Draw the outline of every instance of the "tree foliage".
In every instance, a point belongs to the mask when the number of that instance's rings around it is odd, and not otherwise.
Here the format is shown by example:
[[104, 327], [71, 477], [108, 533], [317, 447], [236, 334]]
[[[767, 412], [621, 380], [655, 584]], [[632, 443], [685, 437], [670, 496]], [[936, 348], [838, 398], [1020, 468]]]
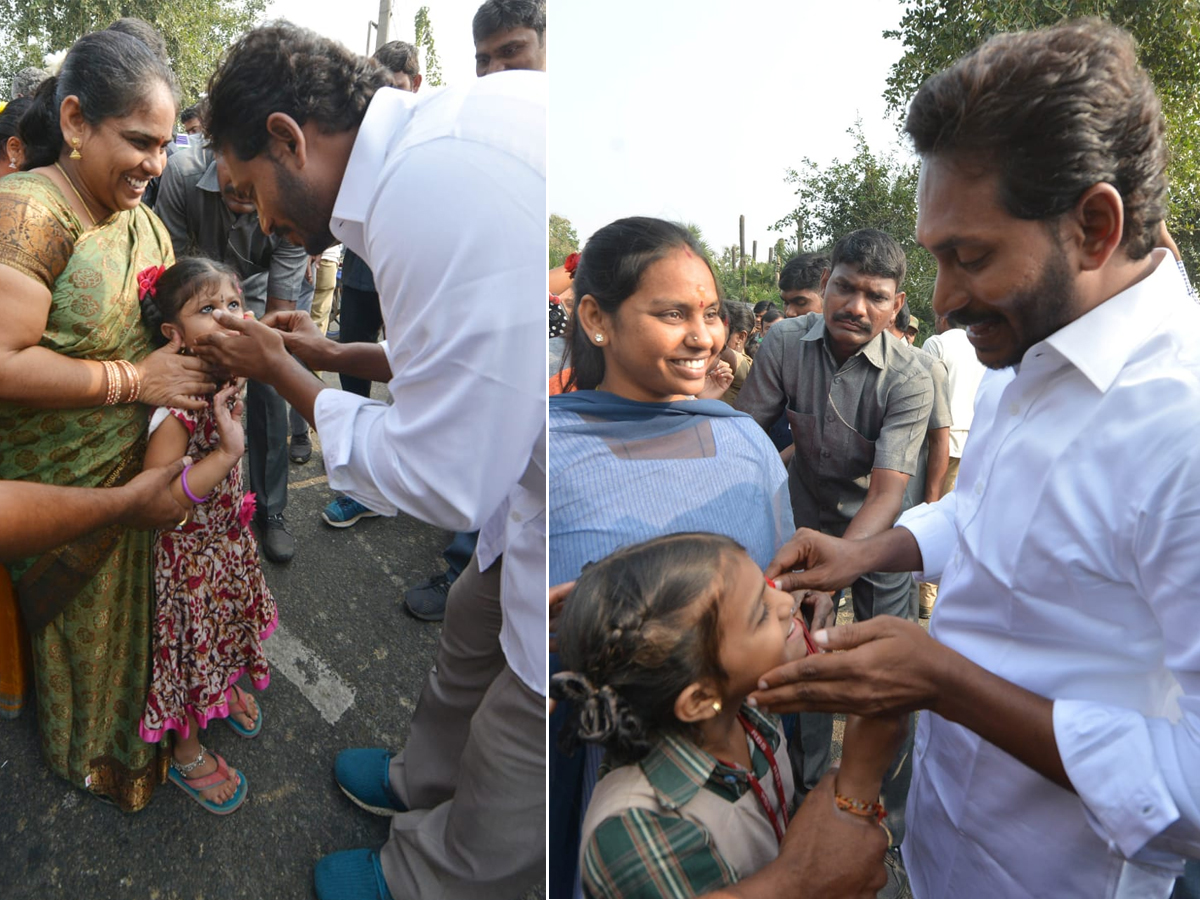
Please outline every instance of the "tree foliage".
[[827, 249], [841, 236], [861, 228], [875, 228], [888, 233], [899, 242], [907, 257], [908, 272], [904, 285], [911, 311], [921, 322], [922, 338], [932, 331], [931, 303], [936, 267], [932, 256], [916, 243], [916, 187], [918, 172], [916, 164], [899, 160], [894, 152], [878, 153], [869, 147], [860, 122], [848, 130], [854, 141], [854, 155], [846, 163], [836, 159], [823, 168], [806, 157], [798, 170], [789, 169], [784, 180], [794, 186], [799, 205], [772, 226], [773, 230], [794, 236], [796, 221], [804, 222], [804, 251]]
[[122, 16], [137, 16], [155, 26], [164, 36], [176, 75], [179, 79], [183, 105], [190, 105], [198, 100], [226, 48], [261, 18], [266, 6], [266, 0], [109, 0], [0, 0], [0, 82], [5, 96], [13, 73], [26, 66], [43, 66], [45, 55], [67, 49], [82, 35], [106, 27]]
[[576, 231], [568, 219], [552, 212], [549, 218], [549, 268], [553, 269], [563, 264], [567, 256], [579, 249], [579, 241]]
[[728, 299], [744, 301], [753, 305], [762, 300], [769, 300], [782, 309], [777, 282], [778, 270], [774, 263], [758, 262], [751, 262], [748, 254], [746, 261], [746, 285], [743, 289], [741, 269], [735, 262], [738, 248], [732, 246], [733, 256], [728, 252], [714, 260], [714, 268], [722, 295]]
[[441, 67], [436, 50], [427, 6], [423, 6], [418, 9], [414, 19], [414, 44], [418, 49], [422, 58], [422, 66], [423, 82], [431, 86], [439, 86], [443, 84]]
[[1131, 32], [1139, 45], [1139, 59], [1154, 82], [1164, 110], [1172, 156], [1169, 173], [1171, 183], [1168, 225], [1191, 272], [1200, 271], [1200, 134], [1195, 126], [1200, 118], [1200, 0], [903, 0], [905, 7], [898, 29], [883, 32], [884, 36], [901, 40], [905, 52], [891, 70], [884, 95], [890, 112], [899, 119], [924, 79], [948, 66], [994, 34], [1052, 25], [1066, 18], [1099, 16]]

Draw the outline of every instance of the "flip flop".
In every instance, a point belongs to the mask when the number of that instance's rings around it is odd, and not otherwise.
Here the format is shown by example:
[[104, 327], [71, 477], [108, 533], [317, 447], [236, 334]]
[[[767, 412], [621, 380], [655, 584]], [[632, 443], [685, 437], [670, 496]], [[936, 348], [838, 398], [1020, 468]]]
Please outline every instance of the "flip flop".
[[224, 719], [232, 729], [244, 738], [254, 738], [261, 732], [263, 723], [263, 710], [261, 702], [257, 702], [258, 714], [254, 721], [254, 728], [248, 728], [233, 718], [233, 713], [248, 713], [248, 707], [245, 701], [246, 693], [236, 684], [231, 687], [235, 694], [235, 699], [229, 703], [230, 715]]
[[[238, 809], [245, 800], [248, 792], [248, 784], [244, 775], [236, 770], [230, 770], [223, 758], [214, 752], [208, 751], [217, 762], [217, 769], [208, 775], [188, 780], [172, 765], [168, 771], [168, 777], [206, 810], [217, 815], [227, 815]], [[220, 805], [201, 796], [201, 791], [220, 785], [232, 778], [237, 778], [239, 782], [234, 795]]]

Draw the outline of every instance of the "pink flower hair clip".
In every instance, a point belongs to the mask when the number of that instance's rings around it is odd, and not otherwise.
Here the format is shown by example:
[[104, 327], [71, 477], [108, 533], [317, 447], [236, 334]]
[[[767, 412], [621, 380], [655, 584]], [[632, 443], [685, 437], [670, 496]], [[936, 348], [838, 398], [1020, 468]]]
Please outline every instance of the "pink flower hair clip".
[[157, 283], [166, 270], [165, 266], [151, 266], [139, 272], [137, 276], [139, 301], [143, 301], [148, 297], [156, 297]]

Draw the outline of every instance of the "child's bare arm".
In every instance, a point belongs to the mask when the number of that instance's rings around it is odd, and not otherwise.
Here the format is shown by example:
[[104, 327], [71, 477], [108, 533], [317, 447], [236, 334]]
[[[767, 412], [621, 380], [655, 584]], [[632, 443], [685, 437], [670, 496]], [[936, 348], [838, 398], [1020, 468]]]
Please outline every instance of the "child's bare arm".
[[[194, 496], [205, 497], [218, 485], [239, 462], [244, 451], [244, 437], [240, 422], [242, 407], [240, 398], [231, 411], [228, 404], [240, 388], [239, 384], [226, 387], [214, 397], [214, 409], [221, 440], [215, 450], [187, 471], [188, 488]], [[144, 468], [165, 465], [182, 457], [186, 450], [189, 436], [186, 426], [174, 416], [168, 416], [152, 435], [148, 444]], [[172, 482], [171, 488], [174, 498], [188, 511], [195, 505], [182, 489], [182, 475]]]
[[843, 742], [843, 755], [835, 785], [837, 794], [869, 805], [877, 801], [884, 776], [906, 734], [908, 723], [908, 715], [894, 716], [866, 717], [847, 715]]

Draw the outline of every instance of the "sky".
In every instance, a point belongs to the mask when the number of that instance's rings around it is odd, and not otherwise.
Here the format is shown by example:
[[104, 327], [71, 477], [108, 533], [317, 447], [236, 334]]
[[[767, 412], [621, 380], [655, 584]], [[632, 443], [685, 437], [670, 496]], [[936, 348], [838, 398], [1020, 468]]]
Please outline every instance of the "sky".
[[[474, 55], [471, 21], [482, 0], [426, 0], [420, 3], [398, 1], [393, 3], [388, 40], [414, 41], [414, 16], [421, 5], [428, 6], [432, 33], [445, 85], [459, 84], [475, 78]], [[265, 19], [284, 18], [337, 40], [358, 54], [367, 51], [368, 23], [378, 20], [379, 0], [273, 0], [267, 6]], [[371, 29], [370, 50], [375, 49], [375, 31]], [[426, 63], [422, 58], [422, 72]]]
[[603, 224], [633, 214], [697, 223], [714, 251], [738, 243], [738, 215], [746, 215], [746, 251], [757, 239], [759, 261], [782, 234], [767, 229], [795, 208], [794, 189], [783, 181], [786, 171], [808, 157], [822, 164], [852, 156], [852, 141], [846, 133], [860, 117], [871, 149], [903, 148], [895, 121], [886, 118], [882, 94], [891, 64], [901, 56], [901, 42], [882, 38], [883, 29], [897, 27], [903, 8], [898, 0], [746, 0], [738, 5], [716, 0], [690, 0], [686, 4], [628, 0], [553, 0], [549, 12], [548, 39], [550, 87], [549, 210], [570, 219], [582, 243]]

